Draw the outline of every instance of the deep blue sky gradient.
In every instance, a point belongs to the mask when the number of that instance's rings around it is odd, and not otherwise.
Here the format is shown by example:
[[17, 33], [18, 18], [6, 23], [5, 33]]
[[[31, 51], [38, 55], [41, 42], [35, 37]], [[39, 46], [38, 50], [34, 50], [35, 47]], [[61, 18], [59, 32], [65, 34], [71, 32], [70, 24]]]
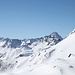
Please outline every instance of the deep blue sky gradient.
[[17, 38], [21, 39], [28, 38], [33, 38], [40, 37], [45, 35], [49, 35], [51, 33], [56, 31], [57, 32], [63, 37], [64, 37], [71, 31], [75, 28], [75, 0], [0, 0], [0, 37], [11, 38]]

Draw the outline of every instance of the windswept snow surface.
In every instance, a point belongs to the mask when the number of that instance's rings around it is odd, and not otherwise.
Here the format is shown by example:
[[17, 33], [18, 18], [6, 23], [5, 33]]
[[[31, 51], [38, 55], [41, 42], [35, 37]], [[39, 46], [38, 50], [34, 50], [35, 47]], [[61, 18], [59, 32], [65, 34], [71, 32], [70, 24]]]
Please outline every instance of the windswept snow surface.
[[[55, 44], [51, 46], [52, 45], [48, 43], [53, 43], [51, 42], [46, 42], [49, 41], [49, 38], [46, 36], [45, 39], [47, 41], [39, 42], [39, 40], [36, 44], [36, 41], [34, 42], [30, 45], [25, 45], [28, 47], [23, 48], [25, 47], [21, 48], [23, 47], [19, 48], [14, 48], [0, 47], [0, 75], [75, 75], [75, 33], [73, 30], [72, 32], [74, 33], [70, 33], [68, 37], [67, 35], [67, 37], [57, 44]], [[49, 37], [54, 37], [55, 35], [53, 34]], [[51, 38], [50, 40], [51, 41]], [[28, 42], [29, 44], [29, 41]]]

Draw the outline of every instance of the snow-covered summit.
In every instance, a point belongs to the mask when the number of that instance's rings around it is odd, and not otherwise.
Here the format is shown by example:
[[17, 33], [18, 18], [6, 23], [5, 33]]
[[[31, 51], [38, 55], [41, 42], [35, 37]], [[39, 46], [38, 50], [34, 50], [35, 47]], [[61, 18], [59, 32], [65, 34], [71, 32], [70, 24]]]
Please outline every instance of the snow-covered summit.
[[61, 40], [62, 37], [56, 32], [52, 32], [54, 33], [51, 33], [50, 37], [51, 35], [51, 37], [60, 38]]

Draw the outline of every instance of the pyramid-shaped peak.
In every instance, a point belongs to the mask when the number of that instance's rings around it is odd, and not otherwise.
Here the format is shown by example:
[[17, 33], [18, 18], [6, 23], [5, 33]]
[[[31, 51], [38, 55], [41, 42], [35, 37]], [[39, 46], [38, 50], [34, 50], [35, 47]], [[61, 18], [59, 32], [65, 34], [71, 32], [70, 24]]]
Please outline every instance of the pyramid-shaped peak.
[[51, 37], [60, 38], [62, 39], [62, 37], [56, 32], [54, 32], [50, 34]]

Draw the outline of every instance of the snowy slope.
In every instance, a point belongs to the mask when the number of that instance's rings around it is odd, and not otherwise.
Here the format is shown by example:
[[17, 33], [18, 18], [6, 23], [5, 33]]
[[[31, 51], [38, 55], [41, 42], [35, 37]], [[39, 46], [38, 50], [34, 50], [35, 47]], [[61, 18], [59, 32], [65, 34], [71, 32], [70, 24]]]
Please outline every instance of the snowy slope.
[[[0, 62], [1, 60], [0, 65], [1, 63], [0, 71], [1, 71], [0, 75], [75, 75], [75, 43], [74, 45], [75, 41], [75, 33], [73, 30], [66, 38], [57, 44], [56, 45], [55, 40], [56, 42], [60, 41], [57, 36], [56, 34], [57, 34], [56, 32], [51, 34], [50, 36], [47, 36], [43, 37], [43, 40], [40, 40], [44, 42], [39, 42], [39, 40], [36, 44], [36, 41], [32, 43], [33, 44], [27, 46], [27, 48], [9, 48], [4, 47], [3, 49], [1, 46], [0, 50], [0, 54], [1, 52], [0, 57], [1, 57], [0, 60], [1, 58]], [[28, 40], [27, 43], [30, 43], [30, 40]], [[31, 55], [27, 55], [27, 53], [29, 54]], [[9, 50], [11, 49], [11, 51]], [[52, 45], [53, 44], [55, 45]]]

